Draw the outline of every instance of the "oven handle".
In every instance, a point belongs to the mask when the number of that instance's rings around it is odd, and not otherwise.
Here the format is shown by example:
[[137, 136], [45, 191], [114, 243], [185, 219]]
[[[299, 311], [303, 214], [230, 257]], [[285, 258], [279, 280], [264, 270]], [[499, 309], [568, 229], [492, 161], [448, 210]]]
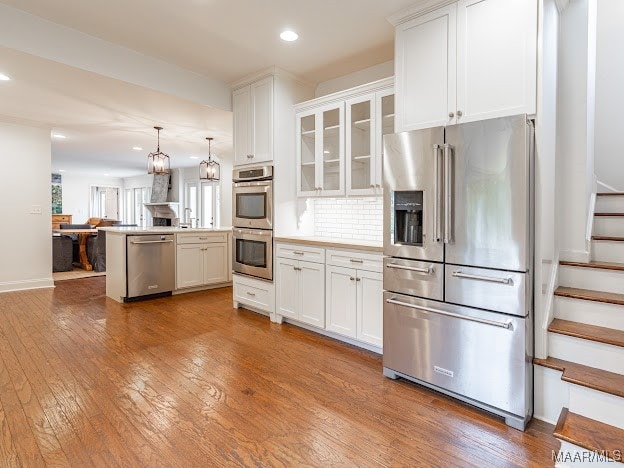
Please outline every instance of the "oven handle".
[[266, 237], [272, 237], [272, 231], [270, 230], [259, 230], [239, 229], [233, 229], [233, 234], [236, 238], [237, 235], [241, 236], [250, 235], [248, 236], [261, 237], [259, 236]]
[[510, 329], [512, 324], [511, 321], [501, 322], [477, 318], [431, 308], [422, 306], [419, 306], [401, 301], [392, 298], [386, 300], [387, 303], [419, 310], [450, 317], [493, 326], [506, 329]]
[[248, 182], [234, 182], [233, 185], [234, 188], [258, 187], [271, 187], [272, 185], [272, 179], [267, 179], [269, 180], [264, 180]]

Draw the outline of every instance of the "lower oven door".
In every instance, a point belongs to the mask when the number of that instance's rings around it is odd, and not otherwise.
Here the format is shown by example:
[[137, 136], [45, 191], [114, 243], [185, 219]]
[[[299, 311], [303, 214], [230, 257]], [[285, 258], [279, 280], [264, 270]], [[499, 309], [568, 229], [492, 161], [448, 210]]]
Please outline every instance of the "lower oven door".
[[476, 402], [522, 417], [532, 410], [531, 405], [532, 379], [531, 352], [526, 340], [527, 335], [531, 333], [526, 327], [527, 319], [386, 292], [384, 296], [384, 306], [383, 341], [384, 345], [383, 362], [384, 367]]
[[234, 272], [245, 274], [265, 279], [272, 280], [273, 266], [273, 238], [272, 231], [263, 230], [233, 229], [233, 253], [232, 260]]

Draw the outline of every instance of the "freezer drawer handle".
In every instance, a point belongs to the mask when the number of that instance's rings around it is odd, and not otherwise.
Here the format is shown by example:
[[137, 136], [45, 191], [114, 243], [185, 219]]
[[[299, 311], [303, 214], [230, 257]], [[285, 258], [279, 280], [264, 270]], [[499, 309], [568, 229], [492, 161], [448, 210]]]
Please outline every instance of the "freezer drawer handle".
[[389, 263], [386, 268], [405, 270], [418, 272], [420, 273], [431, 274], [433, 270], [434, 269], [430, 266], [426, 268], [413, 267]]
[[452, 272], [452, 275], [455, 277], [469, 279], [494, 283], [510, 285], [512, 284], [512, 277], [505, 278], [487, 277], [489, 276], [473, 275], [464, 273], [459, 270]]
[[401, 306], [424, 311], [437, 314], [479, 323], [494, 326], [501, 328], [510, 329], [512, 325], [510, 321], [506, 322], [500, 322], [477, 318], [440, 310], [422, 306], [419, 306], [412, 304], [404, 302], [392, 298], [385, 301], [388, 303], [393, 304]]
[[131, 241], [132, 244], [149, 244], [168, 243], [173, 243], [173, 240], [157, 240], [155, 241]]

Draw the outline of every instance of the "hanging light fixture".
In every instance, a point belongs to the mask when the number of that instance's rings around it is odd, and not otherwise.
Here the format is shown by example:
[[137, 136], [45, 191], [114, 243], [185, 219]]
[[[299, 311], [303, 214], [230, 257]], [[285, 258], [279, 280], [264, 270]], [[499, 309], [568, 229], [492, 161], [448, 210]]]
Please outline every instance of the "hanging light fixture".
[[220, 180], [220, 165], [216, 161], [212, 160], [211, 149], [211, 143], [213, 139], [212, 137], [205, 138], [209, 143], [209, 157], [207, 161], [205, 160], [200, 163], [199, 172], [199, 176], [200, 180], [216, 181]]
[[148, 174], [153, 174], [164, 175], [170, 173], [170, 159], [168, 155], [160, 151], [159, 138], [160, 132], [163, 128], [157, 126], [153, 128], [156, 129], [158, 133], [158, 140], [157, 151], [153, 152], [148, 155]]

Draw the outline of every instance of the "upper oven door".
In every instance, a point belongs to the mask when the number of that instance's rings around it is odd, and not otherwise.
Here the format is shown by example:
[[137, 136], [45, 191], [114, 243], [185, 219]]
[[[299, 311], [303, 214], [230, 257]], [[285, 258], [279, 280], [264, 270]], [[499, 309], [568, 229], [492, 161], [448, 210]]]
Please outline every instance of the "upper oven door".
[[260, 229], [272, 229], [273, 219], [273, 197], [272, 180], [267, 181], [241, 182], [233, 183], [233, 226], [238, 227]]

